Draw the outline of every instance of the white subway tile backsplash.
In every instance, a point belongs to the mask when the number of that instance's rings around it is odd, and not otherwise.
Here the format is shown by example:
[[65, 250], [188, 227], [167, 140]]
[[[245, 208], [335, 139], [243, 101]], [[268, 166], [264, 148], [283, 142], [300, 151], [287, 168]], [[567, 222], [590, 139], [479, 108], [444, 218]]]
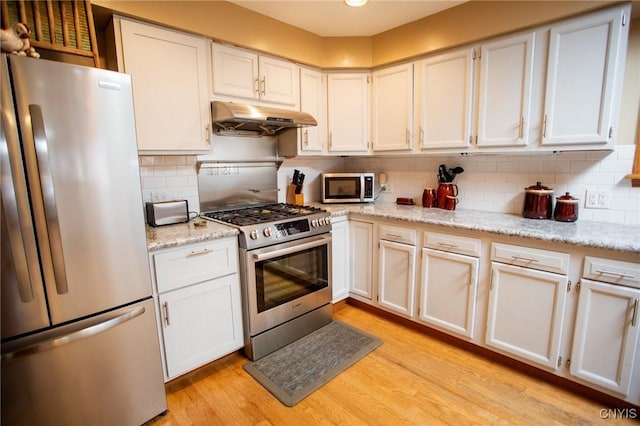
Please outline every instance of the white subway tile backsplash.
[[[447, 156], [421, 157], [336, 157], [296, 158], [284, 160], [278, 172], [278, 184], [282, 202], [294, 169], [300, 169], [306, 176], [305, 187], [305, 202], [320, 200], [320, 174], [325, 172], [344, 171], [388, 173], [389, 190], [378, 194], [378, 200], [392, 202], [398, 197], [411, 197], [419, 204], [424, 187], [437, 187], [437, 173], [439, 164], [445, 164], [449, 168], [460, 166], [466, 170], [456, 178], [460, 193], [458, 208], [520, 214], [524, 197], [524, 189], [538, 181], [554, 189], [554, 196], [560, 196], [567, 192], [580, 199], [579, 221], [591, 220], [618, 223], [638, 224], [640, 220], [640, 189], [632, 188], [625, 176], [631, 170], [635, 145], [623, 145], [614, 151], [568, 152], [549, 154]], [[190, 210], [196, 211], [199, 207], [195, 156], [140, 156], [140, 171], [144, 201], [150, 201], [153, 195], [160, 193], [170, 198], [188, 199]], [[584, 209], [584, 199], [587, 190], [609, 190], [611, 195], [610, 209]]]

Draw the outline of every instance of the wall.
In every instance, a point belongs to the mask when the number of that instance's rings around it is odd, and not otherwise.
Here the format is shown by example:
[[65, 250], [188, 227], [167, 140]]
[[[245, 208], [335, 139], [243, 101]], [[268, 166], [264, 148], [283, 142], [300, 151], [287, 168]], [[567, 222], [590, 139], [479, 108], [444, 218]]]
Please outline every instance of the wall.
[[[306, 202], [321, 200], [319, 173], [338, 171], [358, 171], [385, 172], [388, 176], [388, 190], [379, 195], [379, 200], [393, 202], [398, 197], [411, 197], [419, 204], [424, 187], [437, 187], [436, 173], [439, 165], [444, 163], [449, 168], [460, 166], [466, 170], [455, 179], [460, 191], [458, 208], [520, 214], [524, 197], [524, 189], [538, 181], [554, 189], [554, 196], [560, 196], [567, 192], [580, 199], [580, 220], [614, 223], [640, 224], [640, 191], [631, 188], [630, 182], [623, 177], [631, 170], [634, 145], [619, 146], [614, 152], [602, 151], [523, 155], [489, 155], [391, 158], [387, 157], [362, 157], [298, 158], [285, 160], [277, 173], [282, 202], [295, 168], [306, 174], [304, 190]], [[170, 156], [141, 157], [141, 172], [144, 201], [150, 201], [153, 194], [160, 194], [169, 199], [188, 199], [191, 211], [198, 210], [196, 166], [196, 157]], [[586, 189], [611, 191], [610, 209], [601, 210], [584, 208], [584, 197]]]

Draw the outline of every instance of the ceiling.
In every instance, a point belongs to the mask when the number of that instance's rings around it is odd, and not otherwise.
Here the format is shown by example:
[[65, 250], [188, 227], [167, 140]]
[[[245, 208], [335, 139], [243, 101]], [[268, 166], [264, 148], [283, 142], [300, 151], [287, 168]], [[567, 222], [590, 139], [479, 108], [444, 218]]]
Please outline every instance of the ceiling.
[[346, 6], [343, 0], [257, 0], [229, 0], [234, 4], [308, 31], [323, 37], [371, 36], [464, 3], [466, 1], [440, 0], [369, 0], [368, 4], [363, 7], [357, 8]]

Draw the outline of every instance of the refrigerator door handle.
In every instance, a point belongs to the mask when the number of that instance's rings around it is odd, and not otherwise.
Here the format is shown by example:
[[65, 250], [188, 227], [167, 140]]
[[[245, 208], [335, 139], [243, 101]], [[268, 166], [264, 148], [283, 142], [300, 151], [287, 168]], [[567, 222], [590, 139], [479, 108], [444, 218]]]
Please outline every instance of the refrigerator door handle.
[[[19, 142], [14, 137], [17, 131], [15, 123], [7, 117], [4, 110], [2, 116], [2, 126], [0, 126], [0, 161], [2, 173], [1, 180], [2, 214], [6, 223], [8, 237], [11, 249], [19, 295], [22, 302], [27, 303], [34, 300], [33, 285], [42, 285], [41, 281], [32, 283], [27, 258], [27, 246], [29, 251], [35, 253], [35, 239], [31, 226], [30, 211], [24, 174], [18, 173], [22, 170]], [[34, 282], [41, 276], [37, 274], [33, 278]], [[5, 134], [5, 125], [9, 131]], [[3, 86], [3, 91], [7, 90]], [[31, 239], [28, 238], [31, 233]]]
[[106, 320], [102, 320], [96, 324], [76, 330], [51, 337], [47, 337], [42, 340], [36, 341], [16, 349], [2, 347], [2, 363], [35, 354], [60, 347], [60, 346], [75, 342], [82, 339], [88, 338], [116, 327], [145, 313], [145, 309], [142, 305], [128, 309], [125, 313], [117, 312], [112, 314]]
[[68, 292], [68, 289], [62, 244], [54, 189], [48, 155], [48, 142], [46, 137], [44, 121], [42, 111], [40, 106], [35, 104], [30, 104], [29, 108], [36, 152], [38, 167], [40, 171], [40, 182], [45, 211], [52, 263], [57, 293], [64, 294]]

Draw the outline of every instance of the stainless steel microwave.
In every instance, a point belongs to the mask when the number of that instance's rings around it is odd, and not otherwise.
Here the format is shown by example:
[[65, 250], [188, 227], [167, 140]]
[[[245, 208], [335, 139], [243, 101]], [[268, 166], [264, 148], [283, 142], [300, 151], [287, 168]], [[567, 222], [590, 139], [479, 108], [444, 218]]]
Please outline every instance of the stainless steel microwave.
[[374, 201], [374, 185], [375, 173], [329, 173], [321, 175], [322, 195], [322, 203], [347, 203], [370, 202]]

